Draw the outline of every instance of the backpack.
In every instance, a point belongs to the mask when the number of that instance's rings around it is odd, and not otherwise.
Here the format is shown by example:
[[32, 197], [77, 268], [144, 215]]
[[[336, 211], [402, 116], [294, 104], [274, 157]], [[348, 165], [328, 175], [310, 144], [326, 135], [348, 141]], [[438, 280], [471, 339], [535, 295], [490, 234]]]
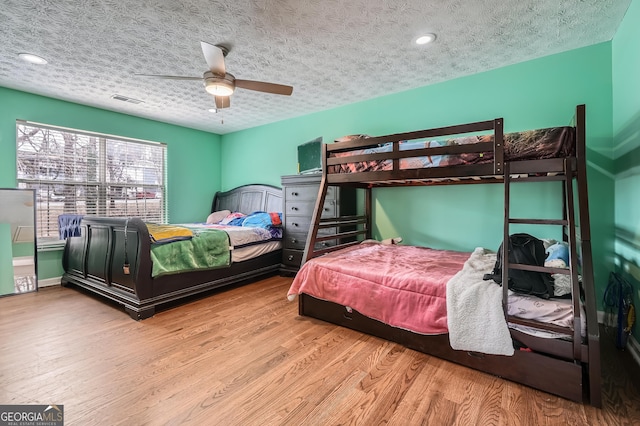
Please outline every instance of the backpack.
[[[510, 268], [508, 272], [509, 279], [508, 288], [515, 292], [533, 295], [546, 299], [551, 298], [554, 294], [554, 285], [551, 274], [542, 272], [530, 271], [515, 269]], [[539, 239], [528, 234], [523, 233], [511, 234], [509, 240], [509, 246], [508, 259], [510, 263], [525, 264], [539, 266], [544, 266], [546, 255], [543, 242]], [[483, 275], [485, 280], [493, 279], [497, 283], [502, 285], [502, 256], [503, 244], [501, 244], [497, 253], [497, 259], [492, 273]]]

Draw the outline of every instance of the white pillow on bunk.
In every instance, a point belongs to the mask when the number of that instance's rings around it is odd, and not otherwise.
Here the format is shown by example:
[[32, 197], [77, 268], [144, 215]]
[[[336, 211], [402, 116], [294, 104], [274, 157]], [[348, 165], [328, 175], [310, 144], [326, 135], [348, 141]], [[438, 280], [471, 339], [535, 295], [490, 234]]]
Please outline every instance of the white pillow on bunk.
[[217, 211], [210, 214], [207, 218], [206, 223], [209, 224], [214, 224], [218, 223], [227, 217], [231, 212], [228, 210], [220, 210], [222, 211]]

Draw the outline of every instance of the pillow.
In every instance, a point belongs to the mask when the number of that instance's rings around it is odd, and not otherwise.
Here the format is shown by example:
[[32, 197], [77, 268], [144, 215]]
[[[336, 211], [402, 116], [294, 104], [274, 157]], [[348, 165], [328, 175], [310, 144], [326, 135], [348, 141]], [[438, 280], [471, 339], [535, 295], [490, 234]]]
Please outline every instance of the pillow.
[[242, 226], [247, 227], [257, 227], [265, 229], [269, 229], [273, 227], [281, 227], [282, 223], [280, 213], [275, 212], [271, 213], [257, 211], [252, 213], [244, 218], [242, 222]]
[[556, 267], [567, 267], [569, 264], [569, 257], [568, 244], [564, 242], [558, 242], [553, 244], [546, 249], [547, 256], [545, 262], [545, 266]]
[[220, 221], [220, 224], [226, 225], [241, 226], [243, 218], [247, 216], [246, 215], [242, 213], [238, 212], [234, 212], [229, 214], [224, 218]]
[[207, 218], [206, 223], [209, 224], [215, 224], [220, 222], [228, 216], [231, 212], [228, 210], [220, 210], [222, 211], [217, 211], [210, 214]]

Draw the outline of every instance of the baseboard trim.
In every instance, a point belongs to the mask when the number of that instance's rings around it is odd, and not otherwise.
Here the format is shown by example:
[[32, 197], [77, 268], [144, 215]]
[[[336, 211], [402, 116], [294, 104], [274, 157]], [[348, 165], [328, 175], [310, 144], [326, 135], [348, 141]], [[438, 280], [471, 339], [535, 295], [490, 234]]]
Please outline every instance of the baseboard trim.
[[53, 278], [43, 279], [39, 279], [38, 282], [38, 286], [39, 288], [53, 286], [60, 285], [61, 283], [61, 278], [63, 277], [55, 277]]

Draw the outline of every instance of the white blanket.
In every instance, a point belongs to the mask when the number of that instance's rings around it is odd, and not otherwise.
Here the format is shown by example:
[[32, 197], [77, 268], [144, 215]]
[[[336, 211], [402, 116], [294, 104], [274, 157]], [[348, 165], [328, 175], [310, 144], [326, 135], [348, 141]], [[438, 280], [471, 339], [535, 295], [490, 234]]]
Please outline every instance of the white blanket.
[[476, 248], [464, 265], [463, 269], [451, 278], [447, 284], [446, 300], [447, 304], [447, 316], [450, 344], [453, 349], [500, 355], [514, 355], [513, 345], [507, 324], [504, 318], [502, 306], [502, 287], [491, 280], [483, 280], [484, 274], [492, 271], [497, 255], [482, 248]]

